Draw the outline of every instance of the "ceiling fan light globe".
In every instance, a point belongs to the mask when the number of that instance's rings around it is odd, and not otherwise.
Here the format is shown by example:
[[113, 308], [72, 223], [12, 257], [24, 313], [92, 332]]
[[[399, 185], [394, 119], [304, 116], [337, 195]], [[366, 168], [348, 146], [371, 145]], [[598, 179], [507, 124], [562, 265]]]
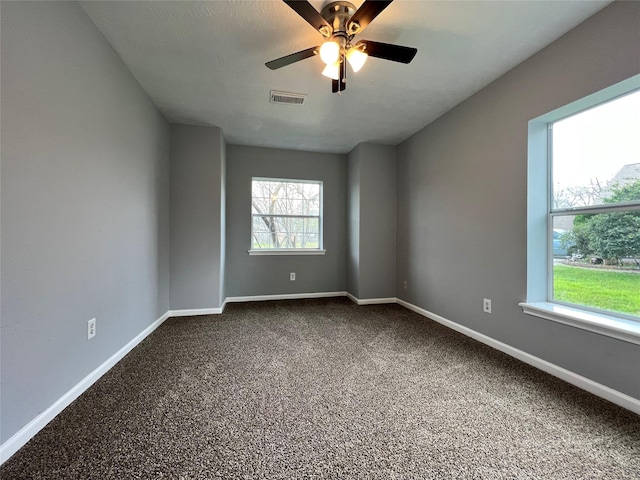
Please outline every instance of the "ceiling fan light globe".
[[337, 61], [336, 62], [332, 64], [328, 64], [324, 69], [322, 73], [322, 75], [323, 75], [334, 80], [338, 80], [340, 76], [340, 63], [341, 62]]
[[368, 55], [356, 47], [352, 47], [347, 51], [346, 57], [354, 72], [358, 72], [364, 65], [368, 57]]
[[323, 62], [328, 65], [331, 65], [338, 61], [340, 53], [340, 46], [334, 41], [328, 41], [323, 43], [320, 49], [320, 56]]

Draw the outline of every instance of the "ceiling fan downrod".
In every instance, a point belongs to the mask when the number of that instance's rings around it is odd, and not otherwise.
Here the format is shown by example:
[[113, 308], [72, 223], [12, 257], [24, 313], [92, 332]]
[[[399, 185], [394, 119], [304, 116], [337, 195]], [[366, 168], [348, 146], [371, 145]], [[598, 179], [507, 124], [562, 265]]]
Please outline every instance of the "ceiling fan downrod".
[[[355, 7], [351, 2], [341, 0], [327, 4], [320, 13], [330, 26], [332, 31], [328, 39], [323, 46], [327, 44], [334, 43], [338, 45], [338, 54], [337, 59], [334, 57], [333, 61], [327, 62], [328, 70], [334, 69], [332, 79], [332, 92], [340, 95], [346, 87], [346, 53], [351, 46], [351, 40], [359, 28], [359, 25], [354, 22], [348, 26], [349, 21], [356, 11]], [[354, 24], [358, 26], [354, 29]], [[348, 32], [353, 29], [353, 33]]]

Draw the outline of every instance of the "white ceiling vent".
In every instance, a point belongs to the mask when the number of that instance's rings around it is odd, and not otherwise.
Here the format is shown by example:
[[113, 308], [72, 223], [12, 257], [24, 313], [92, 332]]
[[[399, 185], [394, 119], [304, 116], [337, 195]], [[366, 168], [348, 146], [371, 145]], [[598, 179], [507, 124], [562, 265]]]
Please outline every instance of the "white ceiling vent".
[[293, 105], [303, 105], [306, 99], [307, 95], [303, 94], [285, 92], [270, 90], [270, 103], [282, 104]]

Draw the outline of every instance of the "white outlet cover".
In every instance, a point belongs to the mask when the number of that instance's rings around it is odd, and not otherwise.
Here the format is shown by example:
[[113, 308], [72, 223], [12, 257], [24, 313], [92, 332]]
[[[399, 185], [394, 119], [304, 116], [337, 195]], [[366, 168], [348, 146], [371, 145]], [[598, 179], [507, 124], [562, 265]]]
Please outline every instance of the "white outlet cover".
[[88, 340], [92, 338], [96, 335], [96, 319], [94, 318], [90, 320], [89, 319], [87, 326], [87, 338]]
[[483, 299], [483, 311], [486, 313], [491, 313], [492, 309], [491, 305], [491, 301], [492, 300], [484, 298], [486, 299]]

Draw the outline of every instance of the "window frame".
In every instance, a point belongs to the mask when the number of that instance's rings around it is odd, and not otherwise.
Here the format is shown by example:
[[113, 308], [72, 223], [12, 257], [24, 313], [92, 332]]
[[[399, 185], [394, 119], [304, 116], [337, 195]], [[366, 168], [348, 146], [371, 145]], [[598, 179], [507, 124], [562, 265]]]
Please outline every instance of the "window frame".
[[287, 247], [281, 248], [261, 248], [257, 249], [253, 248], [254, 228], [254, 217], [265, 216], [262, 214], [254, 214], [252, 204], [250, 207], [250, 248], [248, 251], [249, 255], [323, 255], [327, 252], [324, 248], [324, 217], [323, 213], [324, 195], [324, 183], [320, 180], [298, 179], [267, 177], [251, 177], [251, 199], [253, 199], [253, 182], [258, 181], [279, 182], [301, 184], [313, 184], [319, 186], [319, 208], [318, 215], [305, 215], [275, 214], [270, 216], [282, 218], [318, 218], [318, 248], [291, 248]]
[[640, 208], [634, 202], [562, 209], [553, 209], [551, 132], [553, 123], [640, 89], [640, 74], [538, 117], [529, 121], [528, 128], [527, 215], [527, 301], [519, 303], [524, 313], [640, 345], [640, 321], [637, 317], [604, 311], [594, 308], [553, 300], [553, 237], [553, 217], [564, 214], [595, 213], [603, 213]]

